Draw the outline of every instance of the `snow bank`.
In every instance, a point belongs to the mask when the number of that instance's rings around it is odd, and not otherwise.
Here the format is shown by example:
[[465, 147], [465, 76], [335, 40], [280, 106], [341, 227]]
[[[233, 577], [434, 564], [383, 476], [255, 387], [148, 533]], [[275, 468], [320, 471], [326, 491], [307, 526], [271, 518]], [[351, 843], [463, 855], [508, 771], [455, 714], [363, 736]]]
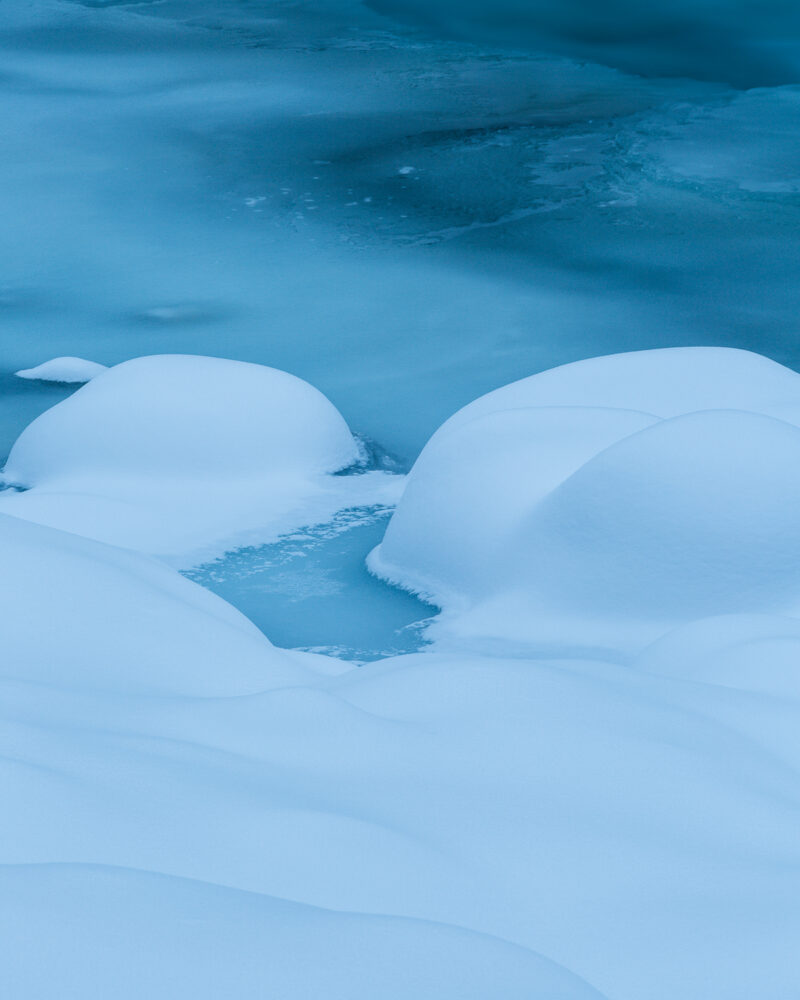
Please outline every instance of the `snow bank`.
[[23, 379], [65, 383], [87, 383], [102, 372], [107, 370], [106, 366], [90, 361], [75, 357], [58, 357], [29, 369], [25, 369], [15, 372], [16, 376]]
[[[0, 516], [0, 548], [7, 587], [0, 609], [3, 656], [0, 668], [0, 795], [0, 962], [9, 991], [21, 1000], [49, 997], [56, 981], [60, 997], [132, 997], [248, 997], [433, 998], [538, 997], [548, 1000], [602, 1000], [582, 979], [523, 946], [427, 916], [414, 888], [401, 904], [392, 861], [401, 865], [404, 880], [437, 858], [422, 836], [372, 812], [370, 783], [349, 770], [354, 757], [386, 759], [399, 727], [325, 691], [336, 679], [313, 669], [317, 658], [276, 651], [235, 609], [151, 559], [7, 516]], [[359, 896], [372, 913], [327, 911], [346, 909]]]
[[[797, 836], [800, 701], [792, 688], [800, 621], [738, 614], [680, 625], [632, 664], [573, 657], [564, 642], [552, 658], [429, 653], [400, 657], [342, 673], [315, 669], [319, 658], [277, 651], [235, 610], [152, 559], [7, 516], [0, 516], [0, 547], [6, 584], [0, 608], [0, 797], [0, 962], [15, 998], [40, 1000], [56, 979], [64, 997], [218, 997], [397, 997], [597, 1000], [735, 1000], [789, 996], [797, 981], [800, 851]], [[647, 446], [662, 467], [670, 447], [700, 437], [694, 424], [675, 438], [674, 427], [728, 415], [713, 411], [652, 423], [629, 411], [603, 424], [592, 409], [589, 422], [557, 425], [602, 440], [630, 432], [592, 458], [551, 448], [562, 466], [536, 484], [559, 517], [569, 503], [552, 499], [569, 487], [583, 508], [586, 495], [615, 491], [633, 459], [613, 453], [662, 432], [665, 440]], [[749, 530], [746, 512], [761, 503], [754, 488], [733, 511], [734, 525]], [[800, 433], [770, 417], [737, 412], [757, 427]], [[767, 461], [765, 489], [791, 488], [793, 483]], [[698, 509], [690, 477], [670, 483]]]
[[2, 681], [0, 918], [3, 968], [35, 996], [46, 969], [56, 969], [77, 996], [103, 996], [123, 965], [128, 982], [112, 994], [172, 997], [178, 976], [207, 996], [227, 977], [234, 995], [329, 996], [581, 998], [596, 994], [538, 956], [546, 956], [608, 996], [625, 1000], [750, 1000], [754, 996], [789, 996], [796, 982], [798, 933], [797, 748], [798, 704], [601, 663], [425, 654], [400, 658], [307, 685], [229, 697], [164, 696], [92, 690], [76, 657], [70, 685]]
[[634, 663], [637, 669], [703, 683], [717, 684], [785, 699], [800, 700], [800, 620], [795, 618], [750, 614], [705, 618], [675, 629], [641, 652]]
[[384, 500], [396, 493], [398, 479], [381, 474], [334, 478], [329, 475], [359, 461], [360, 450], [340, 414], [321, 393], [295, 376], [263, 366], [214, 358], [171, 355], [140, 358], [115, 366], [36, 419], [20, 436], [11, 451], [4, 473], [6, 482], [27, 489], [0, 499], [0, 510], [90, 537], [187, 563], [197, 553], [206, 557], [237, 541], [265, 541], [296, 526], [330, 518], [339, 508]]
[[303, 667], [273, 647], [246, 618], [222, 600], [152, 559], [0, 514], [0, 552], [6, 581], [0, 614], [0, 640], [3, 652], [0, 676], [3, 680], [141, 694], [212, 696], [235, 695], [268, 689], [278, 684], [302, 683], [307, 674]]
[[478, 415], [464, 426], [447, 422], [424, 449], [409, 478], [404, 496], [370, 565], [376, 571], [447, 606], [493, 592], [507, 580], [507, 567], [501, 555], [513, 546], [522, 520], [553, 488], [604, 447], [657, 421], [653, 416], [631, 410], [567, 407], [543, 407], [500, 410]]
[[379, 575], [429, 596], [447, 611], [433, 635], [474, 641], [491, 636], [515, 643], [617, 651], [637, 649], [682, 622], [705, 616], [744, 612], [800, 613], [800, 427], [794, 425], [800, 402], [800, 376], [746, 351], [686, 348], [593, 359], [543, 373], [493, 392], [459, 411], [432, 437], [410, 475], [407, 490], [369, 566]]
[[58, 982], [58, 996], [91, 1000], [190, 997], [194, 1000], [262, 1000], [270, 996], [286, 1000], [408, 1000], [485, 1000], [496, 995], [513, 1000], [600, 1000], [600, 995], [570, 974], [520, 947], [456, 928], [410, 920], [337, 913], [210, 884], [115, 868], [46, 865], [7, 868], [0, 872], [0, 919], [4, 980], [16, 1000], [43, 1000]]

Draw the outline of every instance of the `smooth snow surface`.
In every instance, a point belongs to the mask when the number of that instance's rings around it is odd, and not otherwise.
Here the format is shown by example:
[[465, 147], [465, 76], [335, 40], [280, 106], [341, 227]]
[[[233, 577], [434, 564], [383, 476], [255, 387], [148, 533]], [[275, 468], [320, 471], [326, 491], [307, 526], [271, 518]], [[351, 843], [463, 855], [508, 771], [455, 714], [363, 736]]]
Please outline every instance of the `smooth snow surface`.
[[342, 508], [390, 500], [397, 494], [399, 478], [378, 472], [349, 477], [328, 476], [360, 461], [361, 451], [340, 414], [318, 390], [292, 375], [259, 365], [213, 358], [173, 355], [140, 358], [115, 366], [36, 419], [15, 442], [4, 471], [5, 482], [23, 490], [0, 497], [0, 510], [69, 531], [165, 557], [183, 565], [238, 542], [271, 540], [294, 527], [327, 520]]
[[[484, 1000], [498, 992], [509, 1000], [600, 1000], [600, 995], [571, 975], [526, 950], [457, 928], [414, 920], [339, 913], [211, 884], [122, 869], [80, 865], [0, 867], [0, 926], [3, 936], [4, 982], [18, 1000], [42, 1000], [57, 982], [58, 997], [68, 1000], [140, 1000], [144, 997], [189, 997], [193, 1000], [264, 1000], [267, 996], [290, 1000], [372, 1000], [377, 997], [393, 1000], [457, 998], [461, 1000]], [[131, 961], [131, 956], [147, 956], [147, 961]]]
[[111, 475], [153, 477], [234, 477], [262, 470], [277, 479], [282, 472], [308, 474], [335, 472], [357, 461], [360, 453], [343, 419], [319, 391], [294, 376], [258, 365], [212, 358], [173, 355], [139, 358], [119, 365], [40, 417], [24, 432], [10, 453], [6, 475], [27, 487], [69, 478]]
[[0, 514], [0, 548], [6, 573], [13, 577], [14, 586], [3, 593], [3, 677], [8, 681], [47, 684], [72, 690], [82, 687], [126, 693], [161, 695], [231, 696], [260, 690], [277, 684], [302, 683], [304, 672], [278, 650], [274, 650], [250, 621], [223, 601], [154, 560]]
[[70, 357], [61, 357], [50, 360], [32, 368], [20, 370], [15, 373], [18, 378], [50, 382], [67, 383], [86, 383], [97, 375], [106, 370], [106, 366], [80, 358]]
[[[3, 608], [1, 792], [0, 956], [8, 989], [21, 1000], [67, 997], [170, 997], [189, 988], [193, 996], [309, 997], [576, 1000], [604, 997], [705, 1000], [789, 999], [796, 985], [800, 851], [797, 837], [800, 698], [778, 696], [774, 675], [757, 684], [759, 653], [788, 673], [797, 628], [781, 619], [717, 619], [651, 649], [635, 668], [597, 661], [419, 653], [356, 669], [316, 656], [280, 652], [221, 601], [148, 559], [5, 516], [0, 521], [4, 567], [20, 586]], [[692, 649], [717, 655], [716, 677], [686, 666]], [[724, 677], [725, 645], [736, 661], [733, 678]]]
[[[800, 658], [798, 493], [800, 256], [800, 7], [792, 0], [302, 0], [4, 0], [0, 5], [0, 206], [0, 486], [0, 993], [21, 1000], [797, 1000], [800, 980]], [[70, 355], [108, 365], [87, 386], [15, 377], [41, 360]], [[386, 577], [437, 599], [438, 611], [365, 570], [414, 464], [407, 491], [371, 564]]]
[[[745, 353], [686, 349], [592, 360], [499, 390], [448, 421], [421, 456], [375, 560], [407, 558], [412, 572], [445, 579], [454, 600], [431, 630], [435, 649], [357, 666], [337, 658], [275, 648], [240, 612], [158, 561], [26, 520], [0, 514], [0, 544], [8, 586], [2, 605], [0, 960], [15, 998], [49, 1000], [55, 978], [60, 996], [77, 998], [198, 996], [325, 998], [605, 1000], [790, 1000], [797, 982], [800, 722], [798, 583], [800, 428], [772, 413], [796, 414], [797, 375]], [[336, 411], [310, 387], [281, 373], [244, 367], [241, 408], [265, 419], [244, 443], [234, 400], [240, 366], [214, 360], [154, 358], [119, 366], [42, 417], [20, 438], [19, 466], [34, 476], [113, 473], [164, 478], [172, 465], [184, 476], [196, 470], [201, 427], [229, 478], [247, 484], [249, 463], [320, 471], [340, 464], [351, 439]], [[125, 407], [139, 409], [152, 368], [158, 377], [151, 424], [124, 421]], [[273, 446], [269, 433], [270, 406], [303, 424]], [[205, 370], [209, 395], [192, 396], [189, 374]], [[102, 388], [120, 382], [116, 410]]]
[[705, 683], [717, 684], [790, 701], [800, 701], [800, 619], [752, 614], [741, 614], [700, 619], [668, 633], [643, 651], [633, 665], [638, 669]]
[[743, 612], [800, 613], [800, 426], [800, 376], [755, 354], [719, 349], [684, 348], [594, 359], [546, 372], [490, 393], [456, 413], [433, 437], [413, 469], [402, 501], [370, 563], [375, 573], [431, 598], [446, 610], [431, 636], [472, 641], [484, 636], [528, 646], [634, 651], [680, 623], [704, 616]]

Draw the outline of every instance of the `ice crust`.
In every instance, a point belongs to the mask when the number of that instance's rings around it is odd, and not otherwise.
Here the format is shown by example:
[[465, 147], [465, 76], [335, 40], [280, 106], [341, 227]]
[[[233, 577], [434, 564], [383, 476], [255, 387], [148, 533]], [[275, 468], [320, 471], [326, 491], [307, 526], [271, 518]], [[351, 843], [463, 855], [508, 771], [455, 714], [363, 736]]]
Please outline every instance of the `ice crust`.
[[795, 125], [800, 108], [800, 86], [790, 86], [754, 89], [687, 114], [681, 124], [664, 122], [661, 136], [641, 142], [640, 150], [653, 174], [690, 183], [703, 183], [727, 194], [739, 192], [746, 195], [766, 197], [792, 196], [800, 193], [800, 146], [796, 140]]
[[106, 370], [106, 366], [80, 358], [66, 356], [53, 359], [31, 368], [17, 371], [16, 376], [22, 379], [64, 383], [86, 383], [102, 372]]
[[362, 453], [339, 412], [316, 388], [286, 372], [249, 363], [187, 355], [141, 357], [113, 367], [33, 421], [14, 444], [4, 471], [5, 482], [23, 490], [0, 497], [0, 510], [89, 537], [167, 558], [181, 565], [218, 553], [236, 542], [267, 541], [300, 525], [327, 520], [343, 507], [382, 502], [396, 495], [400, 479], [380, 473], [335, 478], [329, 474], [359, 462]]

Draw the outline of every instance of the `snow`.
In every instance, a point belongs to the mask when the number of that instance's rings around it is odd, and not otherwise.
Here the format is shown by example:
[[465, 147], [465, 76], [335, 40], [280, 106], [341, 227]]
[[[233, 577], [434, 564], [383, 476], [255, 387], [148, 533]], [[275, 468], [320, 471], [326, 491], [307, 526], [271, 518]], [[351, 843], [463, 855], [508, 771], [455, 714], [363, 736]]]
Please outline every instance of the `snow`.
[[[299, 771], [290, 779], [295, 751], [285, 758], [280, 746], [292, 730], [314, 753], [322, 747], [314, 728], [336, 729], [343, 710], [321, 692], [304, 699], [300, 691], [335, 677], [325, 658], [277, 651], [240, 613], [163, 565], [135, 554], [0, 515], [0, 549], [15, 586], [2, 605], [4, 746], [1, 767], [4, 804], [0, 950], [6, 983], [16, 998], [43, 998], [57, 981], [60, 997], [165, 996], [190, 988], [193, 997], [217, 997], [221, 991], [255, 999], [269, 990], [287, 998], [373, 996], [485, 997], [494, 987], [521, 999], [533, 990], [566, 1000], [591, 1000], [597, 993], [530, 950], [474, 932], [417, 919], [335, 913], [246, 890], [280, 872], [281, 828], [294, 829], [302, 853], [350, 831], [356, 848], [372, 835], [344, 810], [312, 809], [316, 779]], [[246, 866], [226, 874], [212, 862], [217, 852], [247, 855]], [[263, 810], [252, 811], [252, 783], [272, 782], [278, 780]], [[278, 717], [260, 716], [272, 692], [283, 690]], [[277, 832], [278, 837], [247, 878], [241, 878]], [[194, 718], [205, 720], [193, 735], [182, 727]], [[99, 809], [109, 821], [96, 824]], [[238, 883], [238, 891], [215, 882]]]
[[14, 444], [4, 471], [5, 483], [23, 489], [0, 496], [0, 510], [99, 540], [161, 556], [183, 565], [218, 553], [238, 542], [264, 542], [301, 525], [327, 520], [344, 507], [383, 502], [397, 495], [399, 478], [376, 472], [340, 478], [329, 475], [359, 462], [362, 453], [339, 412], [318, 390], [292, 375], [260, 365], [187, 355], [142, 357], [117, 365], [35, 419]]
[[[800, 410], [795, 367], [800, 280], [797, 132], [798, 6], [788, 0], [633, 4], [628, 0], [340, 0], [276, 6], [239, 1], [6, 0], [0, 13], [3, 106], [0, 457], [19, 439], [0, 498], [0, 964], [5, 992], [24, 1000], [207, 997], [648, 1000], [788, 1000], [798, 993], [798, 794], [797, 440]], [[426, 443], [373, 568], [440, 601], [425, 653], [390, 657], [392, 629], [431, 611], [360, 569], [405, 481], [360, 455], [392, 454], [408, 468]], [[64, 403], [74, 385], [13, 377], [36, 360], [70, 353], [115, 364]], [[195, 574], [205, 583], [241, 571], [239, 583], [218, 588], [265, 629], [173, 571], [241, 546]], [[384, 657], [366, 665], [274, 646], [293, 645]]]
[[796, 702], [800, 696], [800, 619], [751, 613], [703, 618], [671, 631], [641, 652], [635, 662], [636, 669], [708, 684], [715, 684]]
[[[374, 997], [486, 998], [706, 1000], [789, 996], [796, 981], [800, 852], [797, 840], [800, 617], [795, 619], [799, 566], [800, 428], [765, 411], [795, 412], [798, 376], [749, 354], [689, 349], [594, 360], [503, 388], [447, 422], [420, 457], [375, 561], [388, 554], [402, 583], [433, 579], [446, 595], [432, 650], [358, 666], [315, 654], [276, 649], [240, 612], [148, 555], [0, 513], [0, 548], [8, 586], [0, 609], [1, 665], [0, 959], [17, 997], [42, 1000], [56, 975], [61, 996], [173, 996], [178, 982], [197, 996]], [[4, 509], [21, 509], [41, 491], [62, 518], [75, 482], [97, 491], [116, 481], [132, 520], [175, 477], [170, 500], [185, 507], [275, 479], [315, 489], [335, 469], [358, 451], [340, 415], [320, 393], [283, 372], [214, 359], [156, 357], [118, 365], [36, 420], [14, 450], [8, 466], [34, 485], [3, 497]], [[728, 409], [735, 396], [752, 409]]]
[[800, 613], [800, 531], [795, 514], [800, 500], [800, 427], [790, 422], [800, 401], [800, 376], [766, 359], [741, 351], [685, 348], [593, 359], [546, 372], [495, 391], [464, 408], [438, 430], [413, 468], [405, 494], [369, 564], [378, 575], [427, 596], [445, 610], [431, 636], [475, 642], [481, 635], [528, 647], [604, 650], [611, 655], [634, 652], [679, 624], [700, 617], [746, 612]]
[[[216, 1000], [227, 995], [242, 1000], [322, 998], [333, 1000], [404, 1000], [408, 998], [482, 1000], [498, 991], [508, 1000], [530, 1000], [532, 995], [553, 1000], [597, 1000], [601, 995], [557, 967], [521, 948], [461, 929], [414, 920], [339, 913], [205, 883], [115, 868], [80, 865], [15, 867], [0, 871], [0, 925], [3, 931], [4, 972], [7, 988], [20, 1000], [39, 1000], [49, 994], [55, 980], [60, 997], [93, 1000], [186, 996], [196, 1000]], [[147, 955], [147, 961], [131, 960], [131, 956]]]
[[27, 486], [71, 478], [108, 474], [175, 477], [194, 476], [232, 477], [263, 468], [276, 478], [285, 471], [307, 474], [334, 472], [358, 461], [358, 449], [342, 417], [319, 391], [292, 375], [259, 365], [195, 356], [170, 355], [138, 358], [119, 365], [37, 419], [21, 436], [10, 453], [6, 475]]
[[761, 413], [780, 403], [798, 404], [798, 380], [795, 372], [767, 358], [749, 351], [719, 348], [692, 347], [631, 352], [603, 357], [591, 358], [545, 371], [496, 390], [465, 406], [445, 423], [442, 430], [462, 424], [480, 414], [520, 407], [560, 406], [601, 407], [642, 411], [663, 418], [709, 409], [742, 409]]
[[228, 604], [153, 559], [0, 514], [0, 544], [5, 571], [15, 584], [4, 591], [2, 631], [3, 663], [0, 672], [4, 680], [51, 685], [72, 690], [83, 687], [120, 693], [161, 695], [232, 696], [261, 690], [280, 684], [304, 682], [304, 668], [273, 647], [247, 619]]
[[106, 366], [80, 358], [64, 356], [52, 359], [32, 368], [20, 370], [15, 373], [17, 377], [28, 380], [34, 380], [65, 383], [86, 383], [102, 372], [106, 370]]
[[464, 427], [436, 434], [415, 464], [401, 503], [378, 550], [371, 557], [370, 564], [378, 573], [448, 606], [495, 590], [506, 576], [502, 553], [512, 546], [519, 521], [550, 490], [603, 447], [655, 421], [654, 417], [632, 411], [595, 408], [546, 407], [503, 410], [478, 417]]
[[[64, 997], [173, 996], [179, 981], [199, 997], [217, 997], [223, 984], [238, 996], [409, 997], [651, 998], [658, 1000], [789, 996], [796, 980], [798, 843], [796, 835], [799, 702], [681, 674], [669, 649], [638, 668], [594, 660], [415, 654], [333, 674], [314, 667], [321, 658], [277, 651], [230, 607], [147, 558], [4, 516], [0, 521], [4, 567], [19, 586], [2, 605], [2, 690], [0, 958], [14, 995], [29, 1000], [50, 996], [54, 976]], [[705, 645], [731, 635], [735, 643], [793, 634], [790, 626], [762, 620], [732, 629], [712, 626]], [[690, 635], [673, 646], [679, 655], [696, 641]]]

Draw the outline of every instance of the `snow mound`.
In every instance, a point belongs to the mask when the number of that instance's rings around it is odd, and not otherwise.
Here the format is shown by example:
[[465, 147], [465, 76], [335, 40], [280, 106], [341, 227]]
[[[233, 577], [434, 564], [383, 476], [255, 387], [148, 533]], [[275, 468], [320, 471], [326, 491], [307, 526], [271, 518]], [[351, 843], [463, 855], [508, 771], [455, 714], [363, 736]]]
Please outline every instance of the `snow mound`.
[[783, 699], [800, 700], [800, 619], [766, 615], [746, 614], [713, 617], [696, 621], [670, 632], [642, 651], [635, 661], [637, 669], [667, 676], [770, 695]]
[[116, 474], [132, 476], [198, 477], [247, 475], [259, 470], [274, 475], [296, 470], [306, 473], [335, 472], [358, 460], [358, 449], [344, 421], [330, 402], [316, 389], [290, 374], [255, 364], [196, 356], [169, 355], [138, 358], [115, 366], [68, 399], [42, 414], [21, 435], [10, 453], [5, 475], [28, 487], [61, 478]]
[[66, 356], [56, 358], [29, 369], [25, 369], [15, 372], [16, 376], [23, 379], [65, 383], [87, 383], [103, 372], [107, 371], [107, 367], [98, 363], [75, 357]]
[[440, 433], [467, 422], [479, 414], [520, 407], [562, 406], [601, 407], [642, 411], [663, 418], [709, 409], [741, 409], [756, 412], [771, 412], [771, 408], [782, 403], [800, 404], [800, 381], [796, 373], [765, 357], [745, 350], [722, 348], [687, 347], [649, 350], [592, 358], [557, 367], [520, 380], [491, 392], [462, 408], [441, 427]]
[[190, 997], [194, 1000], [264, 1000], [267, 996], [287, 1000], [376, 1000], [484, 1000], [495, 995], [512, 1000], [601, 1000], [600, 995], [564, 970], [524, 949], [454, 927], [398, 918], [338, 913], [211, 884], [123, 869], [84, 865], [12, 866], [0, 871], [1, 953], [6, 984], [16, 1000], [42, 1000], [57, 981], [59, 996], [91, 1000]]
[[210, 696], [235, 695], [303, 682], [309, 673], [298, 663], [273, 647], [251, 622], [224, 601], [160, 563], [137, 554], [0, 514], [0, 551], [5, 579], [14, 583], [4, 588], [0, 619], [3, 652], [0, 679], [138, 694]]
[[[394, 971], [390, 950], [448, 997], [471, 996], [461, 972], [470, 970], [485, 997], [526, 995], [551, 1000], [560, 981], [579, 997], [592, 994], [552, 968], [552, 995], [544, 962], [498, 944], [430, 926], [453, 925], [519, 945], [559, 963], [611, 998], [750, 1000], [766, 981], [768, 996], [789, 996], [796, 980], [798, 920], [797, 739], [799, 704], [599, 663], [417, 654], [305, 686], [223, 698], [105, 694], [76, 686], [2, 683], [0, 842], [5, 865], [95, 864], [130, 870], [126, 873], [53, 877], [44, 868], [12, 877], [0, 870], [1, 896], [26, 924], [42, 921], [12, 966], [25, 977], [71, 940], [79, 967], [61, 966], [75, 984], [91, 985], [85, 951], [100, 939], [116, 957], [127, 935], [139, 946], [126, 966], [140, 985], [154, 965], [191, 978], [201, 949], [216, 954], [220, 972], [244, 987], [272, 975], [279, 986], [309, 986], [307, 963], [343, 976], [360, 961], [370, 987], [380, 970], [377, 955]], [[336, 917], [281, 905], [274, 897], [337, 912]], [[388, 915], [426, 922], [424, 927], [386, 921]], [[428, 964], [437, 947], [453, 961]], [[256, 942], [275, 962], [260, 964]], [[21, 939], [2, 934], [0, 949]]]
[[259, 365], [207, 357], [170, 355], [139, 358], [113, 367], [33, 421], [14, 444], [5, 469], [5, 481], [26, 491], [2, 497], [0, 510], [111, 543], [186, 562], [190, 552], [208, 556], [236, 541], [267, 541], [286, 530], [329, 517], [343, 507], [384, 500], [397, 486], [397, 478], [380, 474], [333, 478], [329, 475], [359, 461], [360, 450], [338, 411], [318, 390], [290, 374]]
[[548, 406], [481, 413], [464, 425], [451, 421], [430, 440], [414, 467], [400, 505], [370, 563], [374, 570], [447, 605], [493, 592], [502, 585], [507, 572], [501, 553], [512, 549], [527, 514], [563, 480], [604, 447], [657, 421], [656, 417], [631, 410]]
[[[774, 618], [716, 620], [643, 653], [637, 670], [627, 664], [568, 658], [504, 658], [434, 653], [403, 656], [338, 674], [316, 670], [314, 657], [293, 657], [271, 647], [236, 611], [153, 560], [9, 517], [0, 517], [0, 542], [6, 586], [0, 607], [0, 962], [11, 995], [22, 1000], [49, 998], [56, 978], [60, 997], [535, 998], [535, 1000], [751, 1000], [754, 996], [790, 996], [796, 982], [800, 846], [797, 837], [800, 699], [767, 697], [740, 672], [729, 685], [704, 676], [690, 664], [718, 649], [719, 671], [749, 645], [760, 648], [767, 657], [782, 637], [795, 642], [796, 627]], [[746, 662], [752, 680], [759, 649]]]
[[475, 640], [482, 634], [514, 642], [634, 651], [682, 622], [701, 617], [747, 612], [800, 613], [800, 428], [789, 422], [800, 401], [800, 376], [780, 366], [744, 351], [685, 348], [615, 356], [564, 366], [490, 393], [456, 414], [434, 435], [411, 472], [406, 492], [369, 564], [376, 574], [426, 595], [446, 610], [432, 636]]
[[704, 411], [664, 421], [620, 441], [591, 459], [558, 487], [541, 504], [518, 536], [520, 558], [509, 566], [513, 582], [540, 589], [547, 599], [597, 614], [663, 617], [668, 619], [774, 607], [800, 607], [800, 429], [769, 417], [736, 411]]

